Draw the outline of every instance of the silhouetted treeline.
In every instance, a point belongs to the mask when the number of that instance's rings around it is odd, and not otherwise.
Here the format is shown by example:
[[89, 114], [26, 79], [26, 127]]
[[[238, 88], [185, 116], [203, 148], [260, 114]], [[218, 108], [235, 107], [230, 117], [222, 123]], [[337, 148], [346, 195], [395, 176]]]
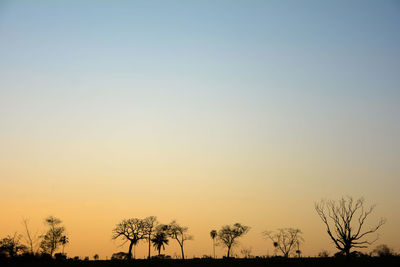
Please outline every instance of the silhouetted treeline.
[[[377, 239], [366, 239], [378, 230], [387, 221], [382, 218], [375, 226], [364, 228], [368, 217], [373, 211], [375, 206], [365, 207], [363, 199], [354, 200], [350, 196], [337, 200], [324, 200], [315, 204], [315, 208], [325, 227], [328, 235], [332, 240], [337, 250], [335, 254], [330, 255], [327, 250], [322, 250], [318, 255], [319, 261], [314, 258], [308, 258], [309, 263], [326, 260], [327, 263], [340, 261], [344, 259], [360, 259], [385, 258], [398, 259], [398, 255], [389, 246], [382, 244], [377, 246], [367, 254], [355, 250], [359, 248], [366, 248]], [[111, 255], [110, 260], [120, 262], [137, 258], [131, 251], [140, 243], [146, 245], [148, 249], [147, 259], [156, 261], [163, 260], [171, 260], [171, 256], [161, 253], [170, 242], [176, 242], [180, 248], [180, 258], [185, 260], [185, 243], [193, 239], [188, 226], [183, 226], [174, 220], [167, 224], [160, 223], [155, 216], [150, 216], [143, 219], [139, 218], [130, 218], [121, 220], [112, 230], [112, 239], [119, 240], [124, 243], [128, 243], [128, 249]], [[50, 215], [44, 221], [47, 230], [40, 234], [33, 234], [26, 219], [22, 222], [26, 231], [22, 234], [15, 233], [0, 239], [0, 258], [1, 262], [20, 261], [43, 261], [50, 260], [74, 262], [87, 261], [99, 261], [99, 255], [87, 256], [82, 259], [78, 257], [68, 258], [64, 250], [65, 246], [70, 242], [67, 233], [60, 219]], [[260, 259], [289, 263], [294, 261], [290, 260], [285, 261], [281, 259], [295, 258], [299, 262], [303, 262], [301, 246], [304, 242], [301, 229], [296, 228], [280, 228], [274, 231], [267, 230], [262, 233], [262, 237], [272, 242], [275, 252], [274, 257], [255, 257], [251, 252], [251, 248], [242, 248], [239, 255], [235, 253], [236, 258], [250, 259], [252, 263], [259, 263]], [[204, 255], [201, 260], [208, 261], [216, 258], [215, 251], [215, 245], [225, 247], [226, 253], [225, 260], [232, 259], [232, 249], [238, 246], [240, 238], [249, 232], [251, 228], [240, 223], [221, 226], [219, 230], [211, 229], [209, 236], [212, 240], [212, 255]], [[151, 246], [158, 251], [157, 255], [151, 255]], [[221, 261], [210, 261], [214, 263]]]
[[201, 259], [196, 258], [194, 259], [181, 260], [167, 259], [162, 260], [156, 259], [147, 260], [142, 259], [138, 259], [130, 261], [122, 260], [100, 260], [94, 261], [73, 259], [63, 260], [46, 260], [34, 261], [22, 258], [18, 258], [13, 260], [7, 259], [0, 260], [1, 266], [30, 266], [34, 267], [39, 266], [89, 266], [125, 266], [148, 267], [156, 267], [160, 266], [167, 267], [186, 267], [184, 266], [197, 267], [206, 266], [211, 267], [215, 266], [224, 267], [240, 267], [244, 266], [248, 267], [269, 266], [273, 267], [294, 266], [302, 266], [315, 267], [323, 266], [327, 267], [332, 266], [379, 266], [400, 266], [400, 256], [384, 257], [368, 257], [348, 258], [344, 257], [334, 258], [288, 258], [279, 256], [277, 257], [264, 258], [260, 257], [249, 259], [215, 259], [211, 258]]

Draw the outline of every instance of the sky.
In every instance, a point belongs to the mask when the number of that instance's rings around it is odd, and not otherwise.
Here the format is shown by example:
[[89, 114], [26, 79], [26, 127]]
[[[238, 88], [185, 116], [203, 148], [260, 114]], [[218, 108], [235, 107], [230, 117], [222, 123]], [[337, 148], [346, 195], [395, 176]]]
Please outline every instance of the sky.
[[[115, 252], [127, 250], [127, 246], [111, 239], [113, 227], [124, 218], [157, 216], [160, 222], [167, 223], [174, 219], [189, 228], [195, 239], [187, 242], [185, 250], [188, 257], [212, 254], [210, 230], [238, 222], [252, 227], [233, 253], [239, 255], [242, 248], [251, 248], [254, 255], [274, 255], [272, 243], [262, 237], [262, 231], [288, 227], [301, 228], [305, 242], [301, 248], [305, 255], [312, 256], [325, 249], [334, 254], [335, 249], [314, 209], [314, 203], [322, 199], [338, 199], [343, 196], [364, 197], [368, 205], [378, 204], [370, 219], [371, 226], [383, 216], [387, 219], [376, 244], [385, 243], [400, 253], [400, 216], [398, 212], [400, 183], [400, 3], [394, 0], [374, 1], [174, 1], [10, 1], [0, 0], [0, 191], [0, 238], [15, 232], [23, 233], [22, 219], [28, 217], [32, 231], [45, 231], [43, 219], [50, 215], [61, 218], [71, 241], [65, 249], [69, 256], [92, 256], [97, 253], [103, 260]], [[173, 256], [179, 253], [176, 242], [171, 241], [165, 252]], [[146, 246], [143, 242], [136, 249], [137, 257], [146, 257]], [[225, 249], [218, 246], [216, 255], [223, 256]]]

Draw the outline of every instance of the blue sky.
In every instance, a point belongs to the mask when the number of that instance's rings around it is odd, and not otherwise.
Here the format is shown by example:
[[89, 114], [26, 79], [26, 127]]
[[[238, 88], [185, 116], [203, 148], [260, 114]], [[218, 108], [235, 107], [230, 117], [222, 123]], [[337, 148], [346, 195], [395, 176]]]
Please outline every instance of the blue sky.
[[[111, 121], [125, 116], [129, 121], [129, 114], [141, 114], [144, 121], [152, 120], [156, 124], [167, 119], [173, 124], [180, 124], [178, 119], [204, 121], [203, 129], [210, 120], [222, 126], [228, 120], [240, 127], [256, 127], [267, 128], [271, 119], [281, 125], [293, 125], [292, 130], [283, 127], [281, 132], [305, 130], [299, 124], [309, 126], [311, 136], [317, 136], [323, 128], [348, 130], [352, 140], [370, 127], [379, 129], [379, 138], [373, 142], [381, 146], [379, 139], [387, 139], [389, 148], [398, 133], [400, 69], [400, 35], [398, 31], [400, 6], [396, 1], [322, 1], [113, 1], [53, 2], [3, 1], [1, 6], [0, 31], [3, 40], [0, 44], [1, 94], [3, 120], [30, 121], [29, 114], [51, 118], [60, 116], [84, 124], [94, 117]], [[50, 121], [44, 128], [53, 127]], [[11, 131], [11, 126], [2, 131]]]

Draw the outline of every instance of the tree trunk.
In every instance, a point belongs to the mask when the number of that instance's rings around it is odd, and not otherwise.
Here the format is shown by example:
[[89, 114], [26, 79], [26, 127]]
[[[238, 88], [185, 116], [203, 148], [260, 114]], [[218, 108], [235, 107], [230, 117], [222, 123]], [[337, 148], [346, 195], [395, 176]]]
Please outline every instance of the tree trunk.
[[186, 259], [184, 257], [184, 253], [183, 246], [182, 244], [181, 247], [182, 259]]
[[131, 244], [130, 242], [128, 253], [127, 258], [129, 261], [132, 257], [132, 251], [133, 243], [131, 240]]
[[228, 259], [230, 256], [230, 252], [231, 246], [228, 246], [227, 257]]
[[149, 240], [148, 238], [149, 242], [148, 255], [148, 259], [150, 259], [151, 255], [151, 236], [149, 233]]
[[346, 257], [350, 257], [350, 249], [351, 248], [347, 247], [345, 248], [344, 249], [344, 253]]
[[213, 248], [214, 260], [216, 258], [215, 251], [215, 239], [213, 239]]
[[161, 254], [161, 247], [158, 247], [158, 256], [162, 255]]

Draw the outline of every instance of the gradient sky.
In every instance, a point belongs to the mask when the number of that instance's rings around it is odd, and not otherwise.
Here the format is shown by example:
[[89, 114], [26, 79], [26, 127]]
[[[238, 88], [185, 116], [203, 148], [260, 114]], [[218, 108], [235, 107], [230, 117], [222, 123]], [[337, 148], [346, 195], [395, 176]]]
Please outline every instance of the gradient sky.
[[[156, 215], [164, 224], [174, 219], [190, 228], [195, 240], [187, 242], [186, 253], [189, 257], [212, 253], [209, 231], [238, 221], [253, 228], [234, 252], [250, 246], [254, 255], [274, 254], [272, 244], [262, 238], [261, 231], [283, 227], [299, 227], [304, 233], [305, 243], [302, 248], [306, 255], [315, 255], [322, 249], [335, 251], [314, 208], [314, 203], [322, 198], [338, 199], [342, 196], [366, 197], [368, 204], [378, 204], [371, 223], [383, 216], [389, 220], [380, 232], [380, 241], [400, 251], [400, 196], [400, 2], [394, 1], [60, 1], [0, 1], [0, 190], [0, 237], [22, 230], [21, 218], [29, 218], [33, 229], [44, 230], [43, 218], [53, 214], [64, 221], [72, 243], [65, 249], [69, 256], [92, 256], [97, 252], [102, 259], [126, 248], [111, 240], [111, 229], [123, 218]], [[179, 252], [173, 240], [165, 253], [172, 255]], [[147, 255], [143, 244], [136, 249], [139, 257]], [[226, 251], [219, 247], [218, 256]]]

